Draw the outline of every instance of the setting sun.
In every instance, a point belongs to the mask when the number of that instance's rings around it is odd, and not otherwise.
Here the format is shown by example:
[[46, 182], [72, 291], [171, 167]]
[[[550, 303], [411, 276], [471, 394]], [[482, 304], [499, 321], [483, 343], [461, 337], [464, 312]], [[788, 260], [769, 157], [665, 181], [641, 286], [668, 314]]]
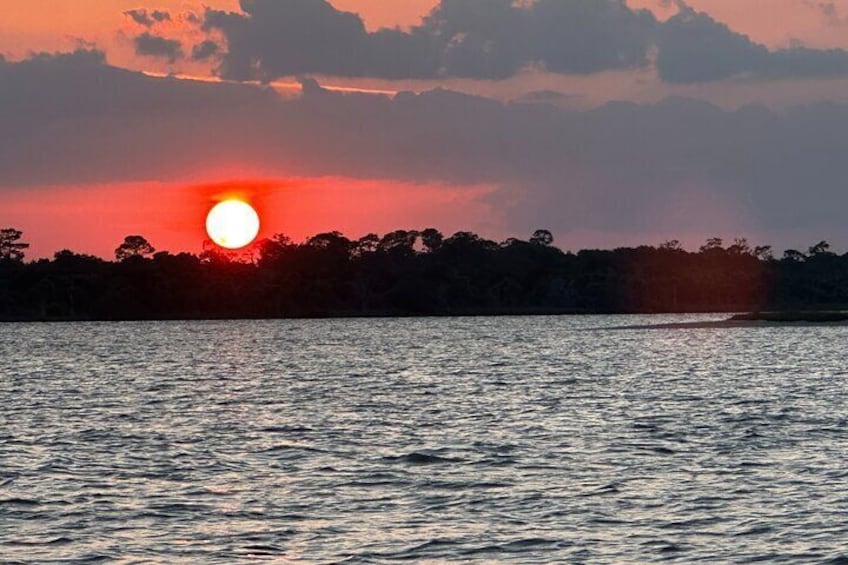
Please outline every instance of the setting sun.
[[248, 245], [257, 237], [260, 227], [260, 222], [257, 212], [248, 204], [240, 200], [226, 200], [214, 206], [207, 216], [206, 227], [209, 237], [218, 245], [227, 249], [239, 249]]

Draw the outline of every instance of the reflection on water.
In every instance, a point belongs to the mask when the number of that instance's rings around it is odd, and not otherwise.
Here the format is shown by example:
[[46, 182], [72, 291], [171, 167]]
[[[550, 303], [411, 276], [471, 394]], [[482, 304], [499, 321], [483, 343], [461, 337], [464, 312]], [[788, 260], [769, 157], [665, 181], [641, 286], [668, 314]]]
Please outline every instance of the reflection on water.
[[794, 563], [848, 559], [848, 498], [843, 493], [848, 453], [846, 371], [841, 350], [848, 328], [767, 328], [619, 331], [592, 328], [703, 318], [537, 318], [0, 325], [0, 561], [100, 560], [232, 563], [257, 557], [282, 562], [478, 561], [619, 563], [764, 561]]

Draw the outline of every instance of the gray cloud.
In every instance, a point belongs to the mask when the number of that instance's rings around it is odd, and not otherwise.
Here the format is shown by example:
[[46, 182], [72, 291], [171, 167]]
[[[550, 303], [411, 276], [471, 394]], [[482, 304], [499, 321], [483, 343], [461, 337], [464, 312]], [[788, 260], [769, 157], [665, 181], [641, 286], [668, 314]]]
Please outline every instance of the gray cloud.
[[573, 0], [566, 2], [559, 0], [539, 0], [528, 9], [529, 29], [526, 33], [528, 42], [532, 45], [533, 58], [539, 60], [549, 71], [567, 73], [592, 73], [601, 70], [628, 69], [647, 65], [647, 51], [650, 47], [657, 25], [651, 13], [645, 10], [632, 10], [622, 1]]
[[657, 66], [660, 77], [667, 82], [678, 83], [693, 83], [715, 81], [743, 74], [771, 78], [796, 78], [848, 76], [848, 52], [839, 49], [829, 50], [815, 50], [798, 46], [774, 51], [752, 41], [749, 37], [735, 32], [707, 15], [682, 5], [681, 11], [662, 26], [659, 34]]
[[603, 71], [645, 68], [651, 64], [651, 53], [656, 49], [659, 76], [670, 83], [698, 83], [745, 75], [763, 79], [848, 76], [848, 52], [841, 50], [815, 50], [800, 46], [773, 51], [678, 1], [679, 13], [661, 24], [649, 11], [630, 9], [623, 0], [536, 0], [518, 3], [512, 0], [444, 0], [417, 26], [408, 31], [385, 29], [369, 33], [358, 15], [337, 10], [326, 0], [241, 0], [241, 12], [206, 9], [203, 26], [222, 34], [228, 44], [218, 71], [223, 78], [239, 80], [268, 80], [307, 73], [354, 77], [364, 76], [394, 79], [455, 77], [504, 80], [531, 66], [562, 74], [590, 74]]
[[196, 45], [192, 48], [192, 60], [197, 61], [203, 61], [208, 60], [218, 55], [221, 49], [217, 42], [210, 40], [206, 40]]
[[337, 10], [325, 0], [241, 0], [242, 13], [207, 9], [204, 27], [222, 32], [229, 46], [220, 70], [223, 77], [234, 79], [268, 79], [304, 73], [391, 78], [433, 78], [441, 76], [495, 79], [507, 78], [529, 65], [543, 66], [554, 72], [586, 74], [611, 69], [626, 69], [644, 66], [657, 22], [649, 11], [629, 9], [623, 0], [540, 0], [523, 5], [509, 0], [443, 0], [421, 24], [409, 31], [385, 29], [369, 34], [358, 15]]
[[281, 76], [317, 73], [345, 76], [378, 76], [392, 78], [403, 78], [415, 76], [435, 76], [438, 62], [432, 59], [431, 39], [418, 32], [408, 33], [395, 30], [382, 30], [373, 34], [368, 33], [359, 15], [337, 10], [324, 0], [242, 0], [243, 14], [207, 9], [204, 21], [204, 28], [219, 30], [225, 36], [228, 47], [219, 70], [223, 78], [240, 80], [255, 79], [273, 79]]
[[684, 83], [712, 81], [726, 78], [764, 66], [770, 55], [768, 49], [754, 43], [746, 36], [732, 31], [725, 25], [717, 22], [705, 14], [683, 7], [678, 15], [671, 18], [663, 25], [659, 35], [657, 65], [660, 77], [667, 81]]
[[171, 21], [171, 16], [169, 12], [161, 10], [134, 9], [132, 10], [125, 11], [124, 14], [133, 20], [137, 24], [149, 28], [154, 26], [155, 24], [167, 21]]
[[139, 55], [167, 59], [171, 64], [184, 57], [182, 43], [178, 40], [170, 39], [146, 32], [134, 38], [135, 51]]
[[204, 22], [204, 18], [200, 15], [192, 11], [183, 13], [183, 18], [186, 22], [200, 26], [202, 26]]
[[199, 178], [220, 166], [235, 165], [263, 176], [336, 176], [498, 187], [487, 201], [505, 217], [505, 229], [518, 234], [543, 224], [561, 233], [578, 230], [643, 232], [758, 228], [771, 230], [814, 229], [824, 237], [844, 230], [846, 151], [848, 144], [848, 104], [833, 103], [804, 106], [777, 113], [759, 105], [729, 111], [688, 99], [669, 99], [653, 106], [621, 102], [586, 111], [541, 104], [507, 104], [439, 89], [419, 94], [401, 93], [394, 97], [331, 92], [304, 78], [304, 94], [298, 99], [282, 98], [270, 89], [248, 85], [207, 83], [155, 78], [107, 66], [101, 52], [79, 51], [73, 54], [37, 56], [21, 63], [0, 62], [0, 187]]

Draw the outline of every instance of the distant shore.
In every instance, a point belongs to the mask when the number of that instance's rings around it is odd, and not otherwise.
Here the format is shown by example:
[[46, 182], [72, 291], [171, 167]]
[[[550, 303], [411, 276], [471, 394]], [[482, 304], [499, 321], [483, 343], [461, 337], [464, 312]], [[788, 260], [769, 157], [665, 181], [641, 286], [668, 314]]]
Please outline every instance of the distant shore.
[[612, 329], [707, 329], [765, 327], [785, 326], [792, 327], [841, 326], [848, 326], [848, 311], [779, 311], [777, 312], [759, 312], [734, 315], [726, 320], [689, 322], [626, 326], [617, 327]]
[[[742, 312], [848, 312], [848, 255], [832, 254], [826, 241], [815, 245], [806, 253], [791, 249], [777, 260], [768, 246], [751, 247], [743, 238], [726, 247], [720, 238], [711, 238], [696, 252], [685, 251], [677, 241], [634, 248], [563, 250], [555, 246], [552, 233], [540, 228], [526, 241], [513, 238], [498, 242], [464, 230], [447, 237], [436, 229], [402, 230], [350, 239], [338, 232], [320, 233], [299, 244], [280, 233], [232, 255], [210, 244], [201, 254], [159, 252], [141, 235], [128, 235], [115, 252], [114, 262], [64, 249], [51, 258], [25, 262], [22, 231], [11, 229], [0, 230], [0, 234], [0, 321], [77, 321], [290, 319], [472, 316], [663, 314], [709, 314], [718, 320]], [[766, 318], [759, 314], [733, 320], [745, 324], [768, 322], [838, 323], [843, 317]]]
[[732, 317], [729, 321], [746, 322], [762, 322], [795, 323], [799, 322], [808, 323], [825, 323], [848, 322], [848, 311], [779, 311], [775, 312], [760, 312], [745, 314], [739, 314]]
[[[653, 316], [723, 314], [719, 312], [692, 312], [622, 313], [567, 311], [547, 311], [535, 309], [523, 310], [467, 311], [426, 314], [405, 314], [386, 312], [363, 313], [359, 312], [330, 314], [322, 316], [258, 317], [204, 316], [172, 317], [104, 318], [0, 318], [0, 324], [27, 323], [171, 322], [298, 320], [356, 319], [427, 318], [512, 317], [539, 316], [571, 316], [578, 317], [632, 315]], [[848, 326], [848, 311], [779, 311], [738, 314], [724, 313], [728, 318], [717, 320], [628, 325], [590, 329], [634, 330], [649, 329], [708, 329], [789, 326], [811, 327], [820, 326]]]
[[698, 312], [611, 312], [568, 309], [520, 308], [501, 308], [497, 309], [462, 309], [422, 313], [416, 313], [389, 311], [347, 311], [329, 312], [325, 314], [277, 316], [235, 316], [224, 314], [207, 314], [164, 316], [112, 317], [76, 317], [72, 316], [60, 317], [6, 317], [0, 316], [0, 323], [65, 323], [88, 322], [157, 322], [267, 320], [388, 319], [443, 318], [474, 318], [545, 317], [571, 316], [576, 317], [607, 316], [711, 315], [732, 315], [733, 311], [723, 312], [712, 311]]

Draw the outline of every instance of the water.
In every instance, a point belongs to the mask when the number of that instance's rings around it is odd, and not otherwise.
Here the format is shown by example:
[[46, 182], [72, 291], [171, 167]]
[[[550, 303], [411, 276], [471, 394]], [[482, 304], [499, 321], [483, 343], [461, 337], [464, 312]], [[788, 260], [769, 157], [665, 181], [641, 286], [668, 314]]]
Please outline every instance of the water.
[[5, 563], [86, 562], [240, 563], [258, 559], [278, 563], [498, 562], [539, 563], [848, 562], [848, 404], [843, 350], [848, 327], [801, 327], [616, 331], [585, 328], [700, 318], [539, 318], [0, 325], [0, 561]]

